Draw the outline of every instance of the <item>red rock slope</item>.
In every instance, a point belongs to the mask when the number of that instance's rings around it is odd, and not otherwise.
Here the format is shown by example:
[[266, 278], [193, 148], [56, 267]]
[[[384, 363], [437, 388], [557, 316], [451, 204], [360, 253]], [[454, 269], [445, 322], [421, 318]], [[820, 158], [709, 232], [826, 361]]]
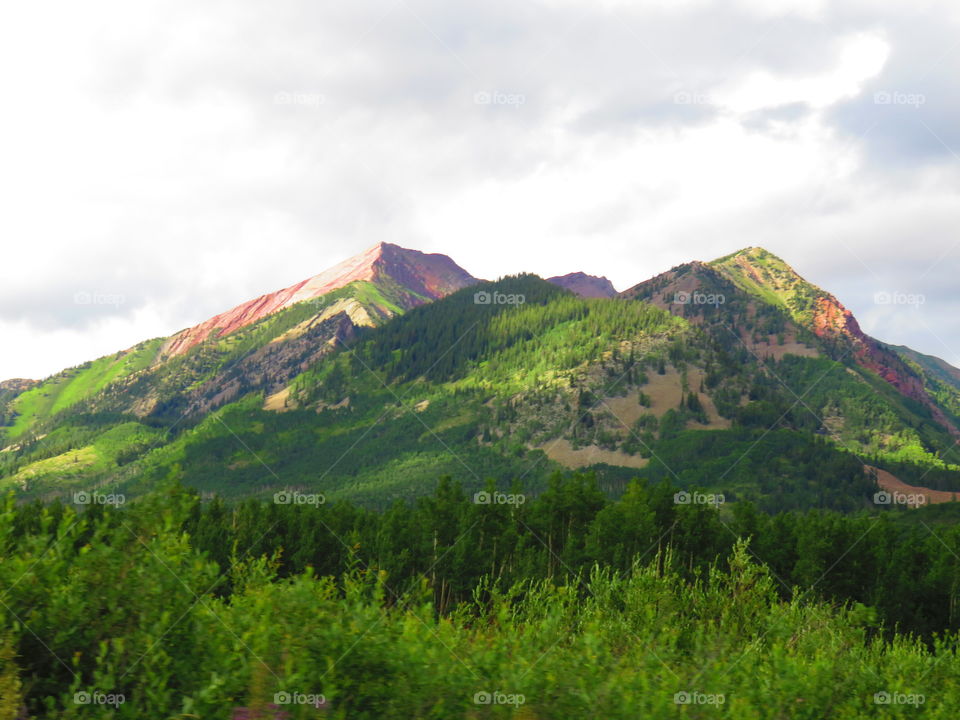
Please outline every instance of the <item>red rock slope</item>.
[[161, 351], [162, 356], [170, 357], [183, 354], [210, 336], [222, 337], [296, 303], [318, 297], [356, 281], [392, 280], [426, 301], [439, 298], [476, 282], [474, 278], [445, 255], [424, 253], [388, 243], [379, 244], [321, 273], [294, 285], [253, 299], [172, 336]]

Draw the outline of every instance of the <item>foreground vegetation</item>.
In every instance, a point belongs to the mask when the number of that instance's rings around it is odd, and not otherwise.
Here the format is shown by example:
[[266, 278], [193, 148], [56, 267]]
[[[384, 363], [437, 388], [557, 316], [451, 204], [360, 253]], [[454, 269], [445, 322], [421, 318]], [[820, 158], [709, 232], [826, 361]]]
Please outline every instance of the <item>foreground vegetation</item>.
[[[10, 497], [0, 513], [0, 718], [445, 718], [830, 717], [957, 717], [960, 702], [953, 613], [926, 616], [916, 635], [896, 631], [889, 619], [898, 602], [924, 610], [956, 605], [958, 534], [941, 511], [916, 523], [911, 515], [855, 516], [821, 513], [763, 516], [743, 504], [732, 514], [708, 505], [674, 503], [671, 488], [633, 486], [619, 503], [607, 503], [587, 477], [558, 478], [536, 499], [509, 493], [468, 498], [446, 480], [430, 498], [379, 513], [290, 493], [273, 503], [201, 504], [195, 494], [174, 486], [117, 509], [122, 498], [90, 494], [83, 512], [57, 504], [17, 506]], [[892, 602], [880, 607], [854, 600], [863, 591]], [[947, 549], [932, 557], [933, 542]]]

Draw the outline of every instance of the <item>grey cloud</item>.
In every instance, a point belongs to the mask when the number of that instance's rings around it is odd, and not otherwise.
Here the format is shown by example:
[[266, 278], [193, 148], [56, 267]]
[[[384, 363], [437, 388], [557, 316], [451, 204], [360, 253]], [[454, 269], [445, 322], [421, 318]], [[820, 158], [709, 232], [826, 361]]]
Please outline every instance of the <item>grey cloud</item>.
[[0, 288], [0, 320], [16, 322], [25, 321], [41, 330], [52, 330], [69, 327], [84, 328], [113, 316], [128, 316], [146, 304], [153, 297], [166, 295], [169, 291], [169, 280], [159, 275], [151, 276], [141, 271], [122, 273], [117, 265], [98, 259], [85, 260], [75, 255], [68, 264], [61, 266], [50, 263], [42, 282], [4, 283]]
[[853, 140], [862, 138], [869, 162], [882, 168], [888, 165], [894, 173], [898, 168], [940, 163], [954, 164], [960, 157], [960, 94], [958, 84], [960, 73], [960, 52], [956, 24], [939, 13], [920, 14], [912, 11], [886, 16], [882, 26], [892, 51], [883, 72], [871, 81], [862, 94], [838, 104], [831, 110], [830, 119]]

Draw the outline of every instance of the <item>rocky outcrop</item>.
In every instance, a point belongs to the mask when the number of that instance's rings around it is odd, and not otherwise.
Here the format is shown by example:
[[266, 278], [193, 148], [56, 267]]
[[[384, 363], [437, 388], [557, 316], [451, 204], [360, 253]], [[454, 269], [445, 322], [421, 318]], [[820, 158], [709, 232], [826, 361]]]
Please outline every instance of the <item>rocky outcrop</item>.
[[18, 394], [27, 390], [39, 382], [38, 380], [19, 378], [7, 379], [9, 380], [0, 381], [0, 392]]
[[882, 347], [879, 342], [864, 333], [852, 313], [847, 309], [833, 296], [826, 295], [817, 299], [811, 328], [817, 336], [826, 339], [843, 339], [851, 343], [854, 356], [860, 365], [875, 372], [905, 395], [926, 404], [932, 405], [920, 379], [905, 364], [896, 354]]
[[297, 303], [319, 297], [356, 281], [389, 281], [403, 289], [411, 306], [442, 297], [476, 282], [474, 278], [445, 255], [424, 253], [388, 243], [379, 244], [321, 273], [294, 285], [253, 299], [172, 336], [160, 351], [163, 358], [181, 355], [210, 337], [223, 337]]
[[612, 298], [618, 294], [612, 283], [605, 277], [588, 275], [582, 272], [575, 272], [565, 275], [548, 278], [547, 281], [569, 290], [582, 297], [593, 298]]

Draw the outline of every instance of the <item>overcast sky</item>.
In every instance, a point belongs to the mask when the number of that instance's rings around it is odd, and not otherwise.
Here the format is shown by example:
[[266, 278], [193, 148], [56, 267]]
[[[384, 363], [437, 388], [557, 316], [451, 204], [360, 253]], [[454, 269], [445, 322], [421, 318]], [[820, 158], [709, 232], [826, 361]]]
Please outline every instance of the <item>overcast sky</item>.
[[531, 271], [546, 276], [579, 270], [608, 276], [620, 290], [689, 259], [711, 259], [745, 246], [764, 245], [850, 307], [870, 334], [960, 363], [960, 98], [960, 3], [946, 2], [689, 1], [551, 0], [519, 3], [496, 0], [344, 2], [94, 2], [9, 4], [0, 32], [3, 129], [0, 135], [0, 337], [0, 378], [41, 376], [187, 326], [249, 298], [291, 284], [381, 241], [448, 254], [477, 277]]

